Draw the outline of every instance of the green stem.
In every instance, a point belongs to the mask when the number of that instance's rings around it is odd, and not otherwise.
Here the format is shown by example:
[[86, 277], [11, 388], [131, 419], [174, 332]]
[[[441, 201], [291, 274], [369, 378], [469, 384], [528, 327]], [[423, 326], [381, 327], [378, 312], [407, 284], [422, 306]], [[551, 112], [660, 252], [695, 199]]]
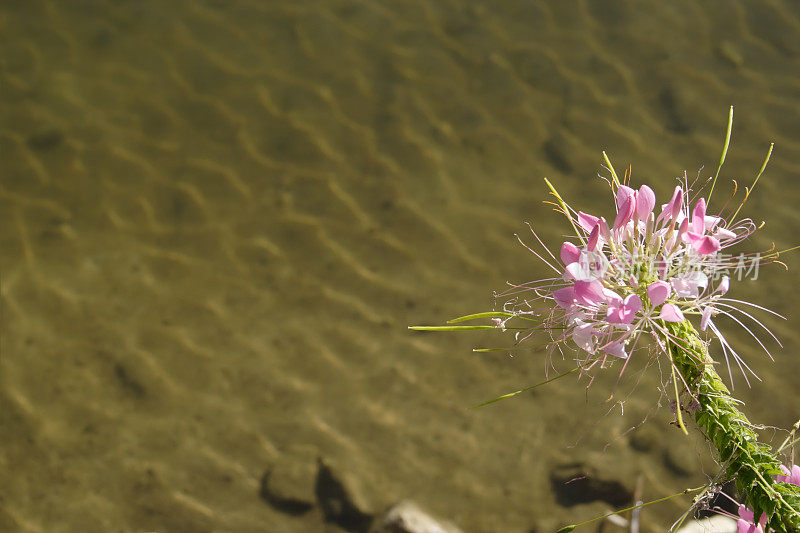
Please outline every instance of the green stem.
[[782, 473], [780, 469], [781, 462], [768, 445], [760, 442], [753, 426], [737, 407], [738, 401], [732, 397], [714, 368], [714, 362], [708, 352], [706, 344], [688, 321], [663, 324], [671, 336], [668, 343], [670, 356], [676, 368], [690, 388], [689, 392], [700, 405], [694, 412], [696, 422], [717, 450], [728, 479], [734, 479], [747, 507], [753, 510], [757, 518], [762, 514], [766, 514], [769, 528], [777, 532], [800, 532], [800, 487], [792, 484], [773, 481], [773, 476]]

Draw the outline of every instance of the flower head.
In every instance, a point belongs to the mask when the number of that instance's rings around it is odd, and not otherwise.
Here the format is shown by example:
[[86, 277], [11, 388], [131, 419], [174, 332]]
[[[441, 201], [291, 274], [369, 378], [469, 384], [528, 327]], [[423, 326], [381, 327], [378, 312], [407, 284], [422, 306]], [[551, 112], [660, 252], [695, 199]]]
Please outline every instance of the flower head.
[[[561, 244], [559, 257], [544, 261], [557, 273], [556, 277], [513, 287], [499, 296], [508, 297], [504, 310], [517, 316], [540, 315], [545, 317], [541, 328], [532, 328], [520, 338], [527, 339], [539, 330], [549, 333], [551, 350], [570, 342], [586, 354], [578, 361], [585, 370], [599, 363], [602, 368], [609, 357], [628, 360], [642, 334], [652, 336], [664, 352], [671, 338], [665, 323], [683, 321], [692, 316], [698, 317], [701, 330], [710, 330], [720, 340], [726, 359], [730, 353], [743, 370], [747, 368], [713, 322], [716, 315], [728, 316], [751, 332], [741, 319], [748, 319], [763, 327], [746, 309], [760, 306], [727, 298], [731, 276], [742, 277], [743, 268], [756, 273], [760, 262], [774, 260], [777, 254], [741, 254], [734, 256], [726, 251], [751, 236], [758, 228], [750, 218], [736, 219], [739, 209], [727, 218], [711, 210], [701, 191], [692, 191], [685, 175], [668, 200], [657, 209], [656, 193], [648, 185], [632, 188], [628, 182], [609, 181], [615, 212], [608, 218], [614, 222], [609, 226], [605, 217], [577, 211], [567, 204], [548, 181], [558, 211], [567, 217], [575, 233]], [[537, 305], [536, 301], [555, 302], [553, 309]], [[526, 297], [525, 292], [533, 292], [535, 297]]]

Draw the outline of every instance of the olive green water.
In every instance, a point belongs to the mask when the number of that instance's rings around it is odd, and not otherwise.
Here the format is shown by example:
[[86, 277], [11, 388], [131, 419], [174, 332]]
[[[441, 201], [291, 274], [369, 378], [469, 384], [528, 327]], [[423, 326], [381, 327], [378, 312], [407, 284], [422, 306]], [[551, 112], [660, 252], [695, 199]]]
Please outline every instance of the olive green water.
[[[734, 137], [723, 177], [751, 181], [771, 140], [777, 143], [773, 161], [747, 206], [749, 216], [767, 220], [757, 246], [798, 244], [800, 188], [800, 9], [791, 1], [653, 2], [270, 1], [73, 1], [5, 0], [0, 8], [0, 264], [2, 276], [2, 345], [0, 406], [0, 531], [338, 531], [317, 508], [297, 517], [275, 508], [258, 495], [262, 476], [273, 467], [320, 456], [347, 475], [369, 514], [407, 496], [470, 532], [548, 530], [607, 511], [606, 502], [559, 506], [550, 484], [551, 471], [579, 461], [599, 479], [619, 481], [630, 491], [641, 476], [645, 500], [701, 484], [714, 470], [707, 448], [696, 435], [684, 439], [671, 425], [667, 401], [657, 410], [659, 371], [631, 372], [623, 388], [624, 409], [606, 401], [615, 373], [590, 388], [570, 378], [492, 408], [468, 412], [469, 405], [544, 379], [542, 353], [472, 353], [470, 348], [505, 344], [490, 334], [435, 335], [409, 332], [406, 327], [491, 308], [490, 290], [548, 274], [513, 238], [529, 219], [554, 248], [566, 228], [544, 204], [546, 175], [577, 208], [606, 214], [611, 206], [600, 179], [601, 149], [664, 197], [681, 171], [711, 173], [719, 156], [729, 104], [737, 107]], [[792, 270], [763, 269], [760, 280], [734, 286], [733, 296], [757, 300], [790, 318], [767, 321], [784, 343], [772, 363], [744, 333], [730, 336], [764, 381], [748, 391], [739, 375], [737, 385], [751, 419], [786, 428], [799, 417], [798, 255], [785, 257]], [[644, 530], [663, 531], [687, 506], [681, 499], [642, 511]]]

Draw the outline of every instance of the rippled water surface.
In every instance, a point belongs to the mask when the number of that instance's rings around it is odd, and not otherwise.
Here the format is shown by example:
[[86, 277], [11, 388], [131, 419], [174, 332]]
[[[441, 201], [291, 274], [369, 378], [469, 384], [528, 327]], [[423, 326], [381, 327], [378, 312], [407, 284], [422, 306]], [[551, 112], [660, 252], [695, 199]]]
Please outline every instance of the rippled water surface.
[[[611, 206], [602, 180], [601, 149], [664, 197], [684, 170], [709, 174], [718, 161], [729, 104], [737, 109], [733, 140], [723, 177], [750, 183], [771, 140], [777, 144], [771, 164], [747, 206], [751, 217], [768, 221], [756, 245], [797, 245], [800, 232], [800, 9], [789, 0], [715, 2], [378, 0], [261, 1], [5, 0], [0, 8], [0, 266], [2, 270], [0, 529], [7, 531], [341, 531], [320, 508], [291, 513], [260, 495], [266, 472], [314, 469], [317, 457], [333, 467], [368, 515], [408, 496], [469, 532], [545, 531], [607, 511], [602, 501], [571, 506], [555, 495], [550, 478], [577, 462], [599, 479], [619, 482], [631, 492], [640, 478], [645, 500], [701, 484], [715, 469], [706, 446], [697, 435], [685, 439], [669, 425], [668, 399], [659, 400], [660, 369], [631, 370], [623, 387], [624, 410], [607, 399], [615, 372], [589, 388], [570, 377], [504, 404], [470, 412], [468, 406], [543, 379], [545, 367], [541, 351], [471, 353], [472, 346], [506, 346], [510, 340], [480, 333], [451, 336], [409, 332], [405, 327], [492, 308], [491, 289], [547, 275], [545, 269], [514, 238], [530, 220], [547, 242], [557, 246], [565, 224], [544, 204], [546, 175], [576, 207], [606, 214]], [[789, 272], [772, 267], [734, 290], [786, 314], [789, 321], [768, 321], [784, 343], [772, 363], [744, 333], [731, 336], [765, 382], [737, 386], [753, 419], [786, 428], [798, 418], [798, 256], [788, 256]], [[643, 510], [644, 530], [661, 531], [687, 507], [686, 499]]]

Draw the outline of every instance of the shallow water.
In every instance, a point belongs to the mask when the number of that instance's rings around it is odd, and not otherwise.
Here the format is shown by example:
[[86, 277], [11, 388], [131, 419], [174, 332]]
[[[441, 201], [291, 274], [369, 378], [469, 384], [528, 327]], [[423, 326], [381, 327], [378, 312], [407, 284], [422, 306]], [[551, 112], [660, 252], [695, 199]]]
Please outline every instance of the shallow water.
[[[513, 238], [531, 221], [546, 241], [556, 246], [564, 225], [544, 204], [546, 175], [574, 205], [591, 211], [607, 210], [600, 150], [665, 196], [682, 170], [710, 172], [718, 161], [729, 104], [737, 108], [733, 141], [723, 176], [749, 183], [772, 140], [777, 144], [772, 161], [748, 207], [754, 220], [767, 219], [758, 246], [797, 244], [800, 161], [800, 9], [790, 1], [638, 2], [296, 1], [6, 1], [0, 13], [0, 99], [2, 326], [0, 530], [17, 531], [336, 531], [318, 508], [295, 517], [258, 497], [262, 476], [273, 467], [320, 456], [347, 474], [370, 514], [406, 496], [469, 531], [546, 531], [608, 510], [603, 502], [560, 506], [549, 481], [554, 470], [581, 461], [597, 476], [633, 488], [641, 475], [646, 500], [701, 484], [714, 466], [700, 437], [682, 438], [669, 424], [668, 399], [657, 410], [659, 369], [628, 373], [624, 410], [605, 401], [616, 375], [604, 376], [590, 390], [570, 377], [512, 401], [471, 412], [470, 405], [544, 379], [542, 353], [472, 353], [471, 348], [504, 342], [493, 335], [431, 335], [405, 329], [491, 307], [491, 290], [547, 273]], [[772, 363], [744, 333], [732, 337], [765, 382], [737, 387], [753, 420], [786, 428], [798, 418], [798, 256], [785, 257], [792, 270], [764, 269], [760, 281], [740, 284], [735, 294], [767, 304], [790, 320], [768, 322], [784, 343]], [[686, 509], [685, 499], [643, 510], [644, 528], [659, 532]]]

